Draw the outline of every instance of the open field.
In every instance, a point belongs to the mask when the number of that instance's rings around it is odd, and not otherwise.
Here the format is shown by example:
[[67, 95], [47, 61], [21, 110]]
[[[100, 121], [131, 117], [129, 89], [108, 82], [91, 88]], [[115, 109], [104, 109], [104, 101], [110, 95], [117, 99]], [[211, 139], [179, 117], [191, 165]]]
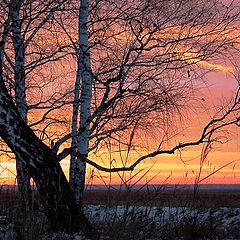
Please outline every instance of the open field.
[[[115, 240], [132, 239], [150, 239], [154, 240], [159, 239], [240, 239], [240, 190], [229, 187], [229, 191], [227, 187], [219, 189], [207, 189], [201, 188], [194, 192], [193, 189], [161, 188], [136, 190], [112, 190], [93, 189], [85, 191], [84, 208], [85, 212], [100, 234], [100, 239], [111, 239]], [[43, 214], [41, 204], [37, 193], [35, 194], [36, 200], [34, 204], [34, 211], [27, 213], [21, 212], [17, 192], [12, 187], [6, 188], [1, 188], [0, 201], [0, 206], [1, 216], [0, 223], [2, 224], [0, 234], [10, 227], [15, 234], [9, 235], [4, 239], [18, 239], [35, 240], [42, 239], [46, 240], [55, 239], [76, 239], [80, 240], [85, 238], [79, 235], [72, 236], [65, 234], [49, 233], [47, 221]]]
[[112, 190], [107, 191], [99, 190], [93, 190], [91, 191], [86, 191], [84, 200], [85, 204], [95, 204], [118, 205], [124, 205], [128, 204], [141, 205], [161, 206], [166, 207], [166, 206], [177, 207], [189, 206], [201, 208], [224, 207], [240, 207], [240, 190], [217, 190], [213, 191], [207, 190], [202, 190], [195, 192], [192, 190], [160, 190], [156, 191], [152, 190], [148, 191], [145, 190], [137, 191], [134, 190], [129, 192], [125, 190], [120, 191]]
[[[227, 185], [202, 185], [195, 189], [194, 190], [194, 185], [186, 185], [182, 186], [180, 185], [173, 186], [175, 185], [147, 186], [149, 187], [136, 186], [128, 190], [124, 187], [114, 186], [108, 189], [104, 186], [94, 186], [90, 189], [89, 186], [85, 192], [84, 204], [88, 204], [117, 205], [145, 205], [160, 206], [167, 207], [165, 206], [178, 207], [189, 206], [201, 208], [224, 207], [240, 207], [240, 184], [232, 185], [225, 184]], [[1, 206], [15, 205], [18, 204], [18, 196], [16, 186], [3, 186], [0, 190], [0, 202]], [[39, 204], [38, 194], [35, 190], [36, 204]]]

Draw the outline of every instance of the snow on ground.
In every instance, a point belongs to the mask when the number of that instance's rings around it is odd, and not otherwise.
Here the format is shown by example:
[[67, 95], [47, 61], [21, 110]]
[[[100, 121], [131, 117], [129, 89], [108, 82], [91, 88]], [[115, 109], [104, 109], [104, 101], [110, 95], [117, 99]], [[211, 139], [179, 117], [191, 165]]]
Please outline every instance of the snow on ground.
[[41, 240], [90, 240], [84, 237], [84, 236], [80, 234], [76, 234], [72, 235], [61, 233], [51, 233], [53, 234], [48, 234], [41, 237]]
[[205, 222], [210, 218], [219, 224], [221, 224], [223, 228], [227, 229], [230, 225], [232, 226], [240, 223], [240, 208], [232, 208], [224, 207], [216, 209], [208, 209], [203, 210], [194, 208], [184, 207], [160, 207], [138, 206], [113, 206], [109, 207], [102, 205], [89, 205], [84, 208], [85, 212], [92, 222], [97, 220], [101, 222], [106, 220], [110, 221], [114, 219], [121, 219], [125, 216], [129, 216], [132, 214], [139, 214], [143, 215], [149, 219], [153, 220], [155, 223], [160, 224], [168, 222], [173, 220], [179, 223], [187, 218], [196, 218], [200, 222]]
[[[175, 229], [179, 226], [185, 226], [188, 228], [195, 223], [198, 227], [201, 226], [200, 231], [205, 231], [202, 225], [208, 228], [211, 224], [212, 229], [217, 230], [219, 235], [223, 234], [223, 237], [217, 238], [215, 239], [240, 239], [240, 208], [230, 208], [224, 207], [216, 209], [199, 209], [187, 207], [167, 207], [145, 206], [115, 206], [93, 205], [86, 205], [84, 210], [90, 221], [100, 230], [105, 227], [113, 226], [120, 222], [126, 230], [126, 234], [129, 234], [128, 226], [132, 226], [139, 220], [141, 234], [146, 234], [143, 236], [148, 236], [148, 232], [154, 226], [157, 237], [155, 233], [154, 237], [147, 239], [171, 239], [166, 237], [166, 229]], [[8, 222], [6, 217], [2, 216], [0, 219], [0, 239], [7, 240], [15, 239], [14, 236], [14, 226]], [[51, 233], [53, 234], [48, 234], [41, 237], [42, 240], [69, 240], [88, 240], [80, 234], [70, 235], [59, 233]], [[114, 239], [116, 238], [109, 238], [108, 234], [105, 230], [102, 235], [101, 239]], [[195, 239], [209, 239], [204, 237]], [[123, 237], [118, 239], [127, 239]], [[146, 239], [145, 237], [137, 239]], [[187, 238], [177, 238], [179, 239], [185, 239]], [[170, 238], [173, 239], [178, 239], [176, 238]]]
[[9, 222], [6, 216], [0, 216], [0, 239], [3, 240], [14, 240], [15, 238], [14, 225], [10, 223]]
[[[140, 219], [146, 223], [140, 226], [140, 228], [146, 236], [147, 229], [149, 224], [153, 224], [157, 236], [148, 239], [169, 239], [171, 238], [166, 237], [166, 231], [173, 229], [176, 229], [172, 231], [179, 231], [178, 228], [183, 232], [193, 227], [195, 233], [205, 235], [212, 234], [220, 235], [213, 239], [240, 239], [240, 232], [239, 228], [240, 224], [240, 208], [230, 208], [224, 207], [216, 209], [199, 209], [187, 207], [166, 207], [132, 206], [114, 206], [110, 207], [99, 205], [88, 205], [84, 209], [90, 220], [92, 222], [107, 224], [113, 224], [118, 221], [124, 223], [127, 230], [127, 225], [134, 225], [134, 223]], [[200, 237], [194, 239], [207, 239], [209, 238], [199, 236]], [[186, 238], [175, 238], [174, 235], [171, 239], [188, 239]], [[211, 233], [207, 231], [215, 231]]]

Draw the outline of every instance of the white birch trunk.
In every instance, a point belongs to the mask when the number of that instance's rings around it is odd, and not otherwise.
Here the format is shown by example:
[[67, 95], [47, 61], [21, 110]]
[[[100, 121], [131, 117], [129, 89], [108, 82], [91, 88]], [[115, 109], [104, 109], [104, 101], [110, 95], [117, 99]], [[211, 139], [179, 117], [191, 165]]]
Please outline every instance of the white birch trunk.
[[76, 200], [78, 204], [82, 204], [82, 200], [85, 182], [86, 165], [85, 160], [87, 158], [89, 149], [88, 150], [89, 138], [89, 130], [91, 111], [92, 85], [93, 80], [92, 75], [90, 56], [89, 44], [88, 37], [88, 29], [87, 25], [89, 13], [89, 0], [80, 0], [79, 25], [79, 53], [77, 74], [81, 77], [81, 85], [80, 108], [80, 128], [81, 134], [77, 137], [78, 156], [75, 162], [74, 167], [74, 191]]
[[72, 138], [71, 147], [70, 166], [69, 177], [70, 185], [74, 190], [75, 186], [75, 176], [74, 171], [77, 159], [78, 159], [77, 142], [77, 136], [78, 126], [79, 108], [79, 104], [80, 86], [80, 82], [81, 78], [80, 71], [78, 70], [75, 84], [74, 93], [73, 111], [72, 118], [72, 132], [73, 136]]
[[[10, 3], [10, 7], [12, 24], [11, 28], [13, 39], [13, 43], [15, 55], [15, 67], [14, 71], [15, 89], [15, 97], [16, 105], [21, 116], [23, 120], [27, 123], [27, 110], [26, 95], [25, 72], [24, 68], [25, 60], [25, 52], [24, 41], [23, 37], [21, 33], [21, 29], [19, 16], [19, 12], [22, 5], [23, 0], [12, 0]], [[27, 166], [25, 165], [16, 157], [17, 180], [18, 184], [18, 188], [21, 198], [22, 206], [26, 209], [31, 208], [31, 204], [32, 200], [31, 195], [31, 189], [29, 173], [28, 174]]]

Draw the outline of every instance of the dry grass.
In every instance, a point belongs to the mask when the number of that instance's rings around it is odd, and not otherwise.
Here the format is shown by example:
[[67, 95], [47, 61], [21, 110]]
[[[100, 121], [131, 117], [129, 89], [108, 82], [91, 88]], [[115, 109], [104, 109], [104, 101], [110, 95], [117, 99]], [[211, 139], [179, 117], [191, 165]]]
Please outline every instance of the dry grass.
[[[96, 217], [94, 225], [104, 237], [103, 239], [116, 240], [131, 240], [158, 239], [159, 230], [163, 239], [228, 239], [228, 233], [219, 231], [210, 217], [205, 224], [200, 224], [193, 216], [186, 216], [186, 219], [180, 224], [171, 219], [171, 224], [163, 222], [160, 229], [151, 218], [147, 217], [146, 213], [138, 213], [135, 211], [131, 211], [118, 218], [114, 218], [110, 220], [100, 221]], [[107, 206], [118, 206], [122, 205], [129, 206], [157, 206], [161, 211], [161, 207], [185, 207], [203, 209], [213, 209], [221, 207], [240, 207], [240, 191], [201, 191], [196, 194], [191, 191], [178, 190], [174, 191], [163, 190], [159, 191], [114, 191], [92, 190], [85, 193], [84, 204], [99, 204]], [[5, 215], [15, 226], [16, 235], [18, 240], [39, 240], [39, 236], [48, 232], [48, 225], [43, 212], [36, 210], [27, 213], [21, 211], [17, 192], [10, 189], [2, 189], [0, 195], [0, 215]], [[231, 235], [237, 237], [234, 239], [240, 239], [240, 235], [239, 228], [231, 228]], [[40, 206], [40, 203], [37, 195], [37, 205]]]
[[125, 205], [129, 204], [138, 205], [144, 205], [174, 207], [186, 207], [207, 208], [230, 207], [240, 207], [240, 191], [233, 190], [229, 191], [224, 190], [222, 191], [201, 191], [195, 194], [190, 190], [181, 190], [173, 191], [167, 190], [157, 191], [147, 191], [143, 190], [139, 191], [122, 191], [112, 190], [108, 191], [99, 190], [85, 191], [84, 204], [92, 204], [115, 205]]

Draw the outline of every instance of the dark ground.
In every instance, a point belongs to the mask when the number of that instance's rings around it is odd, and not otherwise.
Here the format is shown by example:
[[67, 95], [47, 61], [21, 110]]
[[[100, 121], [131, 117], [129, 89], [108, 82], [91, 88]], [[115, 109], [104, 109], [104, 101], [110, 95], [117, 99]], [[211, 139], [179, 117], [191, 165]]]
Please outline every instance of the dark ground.
[[[212, 190], [204, 189], [196, 191], [195, 193], [193, 189], [175, 189], [167, 190], [163, 189], [153, 190], [108, 190], [102, 190], [94, 189], [85, 191], [84, 204], [92, 204], [115, 205], [124, 205], [128, 204], [137, 205], [168, 206], [168, 207], [187, 206], [202, 208], [207, 208], [214, 207], [212, 208], [223, 207], [240, 207], [240, 190], [228, 189], [218, 189]], [[8, 188], [4, 188], [0, 189], [0, 208], [18, 204], [18, 195], [15, 189], [10, 187]], [[39, 198], [36, 190], [35, 194], [36, 202], [39, 205]]]
[[[229, 207], [230, 214], [234, 215], [235, 211], [230, 208], [240, 208], [240, 190], [231, 188], [217, 189], [200, 189], [194, 192], [194, 189], [176, 189], [178, 188], [164, 189], [163, 188], [147, 190], [148, 189], [140, 190], [134, 189], [129, 191], [123, 190], [101, 190], [96, 188], [85, 192], [84, 204], [116, 206], [124, 205], [139, 206], [153, 206], [166, 207], [190, 207], [190, 209], [199, 209], [205, 211], [205, 209], [217, 209], [223, 207]], [[157, 237], [153, 238], [149, 238], [150, 235], [157, 236], [160, 230], [165, 240], [172, 239], [240, 239], [240, 234], [239, 223], [235, 224], [231, 224], [231, 228], [226, 231], [219, 227], [219, 222], [206, 222], [204, 226], [190, 219], [174, 227], [174, 232], [172, 225], [165, 224], [163, 228], [156, 227], [152, 221], [142, 219], [142, 221], [139, 220], [138, 214], [128, 215], [133, 217], [130, 222], [126, 222], [126, 218], [121, 219], [117, 218], [108, 225], [105, 221], [106, 226], [101, 223], [98, 227], [100, 232], [107, 233], [110, 238], [105, 238], [112, 240], [134, 239], [145, 240], [146, 238], [153, 239], [160, 239]], [[2, 187], [0, 190], [0, 212], [2, 216], [7, 216], [10, 222], [14, 224], [14, 228], [18, 239], [35, 240], [40, 240], [39, 236], [44, 233], [48, 233], [48, 225], [40, 204], [39, 197], [36, 191], [34, 192], [36, 201], [36, 209], [28, 213], [23, 213], [20, 207], [19, 200], [16, 188], [10, 187]], [[71, 238], [46, 238], [49, 239], [73, 239]], [[136, 239], [137, 234], [140, 236]], [[152, 226], [155, 226], [154, 231]]]
[[129, 191], [113, 191], [94, 190], [90, 191], [86, 191], [84, 201], [85, 204], [96, 204], [119, 205], [123, 205], [127, 204], [140, 205], [166, 206], [171, 207], [188, 206], [201, 208], [220, 207], [240, 207], [240, 191], [230, 190], [223, 190], [211, 191], [205, 190], [196, 192], [195, 194], [193, 190], [183, 190], [169, 191], [165, 190], [161, 191], [148, 191], [144, 190], [127, 192]]

